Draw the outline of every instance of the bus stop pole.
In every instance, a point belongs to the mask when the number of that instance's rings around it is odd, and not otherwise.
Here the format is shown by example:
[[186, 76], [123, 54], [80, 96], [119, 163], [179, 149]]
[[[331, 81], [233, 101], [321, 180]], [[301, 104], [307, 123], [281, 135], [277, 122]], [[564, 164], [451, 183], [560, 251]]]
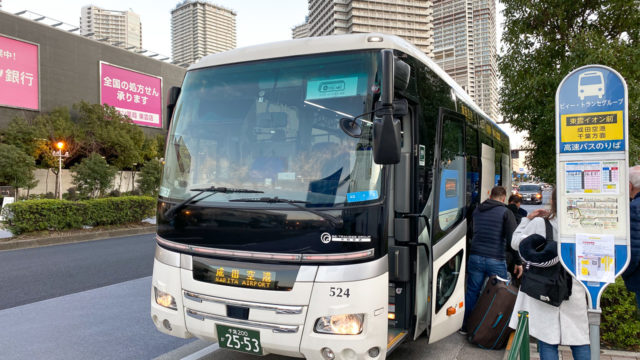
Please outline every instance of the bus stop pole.
[[600, 333], [601, 313], [602, 311], [598, 309], [588, 309], [588, 317], [590, 332], [590, 348], [591, 360], [600, 360]]

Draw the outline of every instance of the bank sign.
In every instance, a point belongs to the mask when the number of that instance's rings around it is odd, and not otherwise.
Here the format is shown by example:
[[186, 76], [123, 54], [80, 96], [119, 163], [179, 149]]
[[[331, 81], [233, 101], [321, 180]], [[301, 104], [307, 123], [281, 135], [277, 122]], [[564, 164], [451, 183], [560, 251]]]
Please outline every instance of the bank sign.
[[624, 121], [627, 106], [622, 78], [610, 69], [598, 66], [599, 67], [585, 67], [574, 72], [565, 79], [558, 93], [558, 113], [560, 124], [560, 153], [577, 153], [625, 151], [625, 133]]
[[39, 110], [39, 49], [38, 45], [0, 35], [0, 106], [5, 106], [33, 110]]
[[162, 127], [162, 78], [160, 77], [149, 75], [128, 69], [112, 65], [104, 62], [100, 62], [100, 103], [115, 107], [121, 113], [129, 117], [135, 124], [145, 126], [160, 128]]

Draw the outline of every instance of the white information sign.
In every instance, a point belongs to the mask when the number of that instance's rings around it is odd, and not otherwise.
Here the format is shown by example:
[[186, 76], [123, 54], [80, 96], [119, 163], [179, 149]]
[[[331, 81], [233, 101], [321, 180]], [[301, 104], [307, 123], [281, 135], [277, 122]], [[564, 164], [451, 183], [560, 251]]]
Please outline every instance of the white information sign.
[[576, 263], [578, 267], [577, 276], [578, 280], [610, 283], [614, 282], [615, 276], [615, 239], [613, 235], [593, 234], [586, 234], [580, 233], [576, 235]]
[[568, 194], [619, 194], [620, 165], [620, 161], [590, 161], [588, 162], [569, 162], [565, 163], [565, 189]]

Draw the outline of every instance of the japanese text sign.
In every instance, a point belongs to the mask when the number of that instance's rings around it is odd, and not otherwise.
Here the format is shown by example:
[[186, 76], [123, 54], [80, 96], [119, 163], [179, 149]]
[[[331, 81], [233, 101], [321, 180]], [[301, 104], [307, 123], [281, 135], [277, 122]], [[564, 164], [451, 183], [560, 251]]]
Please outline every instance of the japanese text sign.
[[38, 45], [14, 39], [0, 35], [0, 106], [5, 106], [35, 110], [39, 110], [39, 82], [38, 73], [39, 49]]
[[623, 83], [616, 73], [605, 67], [596, 67], [592, 66], [582, 68], [574, 72], [565, 78], [558, 90], [557, 105], [558, 115], [560, 122], [560, 153], [573, 153], [623, 151], [625, 144], [625, 136], [624, 129], [626, 102]]
[[601, 65], [588, 65], [575, 70], [566, 76], [559, 86], [556, 95], [556, 175], [558, 234], [558, 251], [563, 265], [585, 287], [591, 309], [598, 310], [600, 306], [600, 297], [606, 286], [625, 270], [629, 260], [628, 170], [628, 122], [627, 118], [628, 102], [626, 82], [615, 70]]
[[162, 78], [145, 74], [115, 66], [104, 62], [100, 62], [100, 102], [114, 107], [124, 115], [127, 115], [136, 124], [146, 126], [162, 128]]

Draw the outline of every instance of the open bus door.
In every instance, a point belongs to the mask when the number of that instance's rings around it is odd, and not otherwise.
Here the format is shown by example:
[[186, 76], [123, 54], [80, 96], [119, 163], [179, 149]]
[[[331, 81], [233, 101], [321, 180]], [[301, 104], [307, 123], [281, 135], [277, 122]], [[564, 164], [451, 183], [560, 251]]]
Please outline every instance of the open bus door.
[[[461, 328], [464, 315], [465, 273], [466, 269], [465, 260], [467, 226], [464, 212], [466, 205], [466, 162], [464, 150], [465, 128], [465, 119], [461, 114], [440, 108], [435, 157], [434, 181], [431, 211], [431, 236], [420, 236], [418, 242], [431, 242], [427, 248], [431, 249], [430, 259], [418, 257], [418, 270], [416, 274], [416, 324], [415, 333], [417, 337], [429, 324], [429, 342], [433, 343], [453, 333]], [[428, 261], [432, 266], [423, 265]]]

